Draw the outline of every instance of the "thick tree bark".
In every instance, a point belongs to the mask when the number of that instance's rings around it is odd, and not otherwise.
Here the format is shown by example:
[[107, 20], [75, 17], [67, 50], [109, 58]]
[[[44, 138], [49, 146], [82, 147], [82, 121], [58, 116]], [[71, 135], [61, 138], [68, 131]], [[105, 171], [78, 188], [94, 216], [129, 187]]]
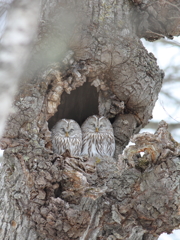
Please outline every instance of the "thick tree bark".
[[[155, 57], [145, 49], [138, 37], [145, 37], [151, 40], [157, 37], [148, 35], [148, 30], [155, 31], [154, 20], [162, 25], [172, 10], [174, 18], [170, 18], [166, 27], [158, 28], [158, 35], [179, 35], [177, 21], [180, 13], [176, 1], [156, 2], [152, 4], [151, 1], [106, 1], [100, 0], [68, 1], [64, 0], [56, 1], [47, 0], [42, 3], [42, 18], [39, 30], [39, 34], [30, 63], [23, 75], [30, 80], [22, 84], [16, 97], [15, 102], [16, 112], [9, 117], [7, 127], [1, 145], [5, 150], [1, 171], [1, 207], [0, 224], [1, 228], [0, 237], [4, 239], [58, 240], [79, 239], [83, 240], [92, 239], [102, 239], [155, 240], [163, 232], [170, 232], [180, 224], [179, 207], [179, 162], [180, 148], [168, 132], [166, 123], [162, 121], [155, 135], [143, 134], [135, 135], [132, 139], [135, 144], [122, 152], [131, 137], [147, 124], [152, 115], [152, 111], [162, 84], [163, 72], [158, 68]], [[104, 115], [112, 121], [116, 140], [116, 158], [95, 158], [71, 157], [66, 153], [60, 156], [52, 152], [50, 129], [61, 118], [73, 118], [81, 124], [91, 114], [99, 114]], [[146, 22], [142, 22], [146, 14]], [[158, 15], [154, 14], [158, 10]]]

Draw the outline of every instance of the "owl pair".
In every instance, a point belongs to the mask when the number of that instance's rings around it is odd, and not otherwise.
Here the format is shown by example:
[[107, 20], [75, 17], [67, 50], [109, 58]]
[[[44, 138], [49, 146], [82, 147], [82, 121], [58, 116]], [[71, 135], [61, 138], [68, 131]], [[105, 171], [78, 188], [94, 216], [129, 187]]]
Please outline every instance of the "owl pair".
[[59, 120], [52, 130], [52, 139], [53, 149], [55, 153], [61, 154], [67, 150], [68, 150], [72, 156], [77, 156], [84, 155], [101, 157], [105, 156], [109, 156], [113, 157], [115, 149], [115, 142], [114, 138], [113, 129], [110, 122], [106, 117], [93, 115], [85, 120], [84, 124], [83, 122], [81, 129], [78, 123], [73, 120], [65, 119]]

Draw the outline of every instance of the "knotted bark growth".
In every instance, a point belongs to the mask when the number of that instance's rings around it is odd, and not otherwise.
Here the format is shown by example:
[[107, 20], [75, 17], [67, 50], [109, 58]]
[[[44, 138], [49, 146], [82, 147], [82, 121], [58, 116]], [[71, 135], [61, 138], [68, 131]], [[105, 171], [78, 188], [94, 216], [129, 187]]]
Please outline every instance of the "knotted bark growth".
[[[7, 127], [0, 146], [5, 149], [1, 172], [1, 199], [5, 205], [0, 218], [2, 230], [0, 234], [4, 239], [14, 235], [18, 239], [64, 239], [128, 239], [155, 240], [162, 231], [169, 232], [179, 225], [180, 221], [179, 214], [179, 145], [172, 138], [168, 132], [166, 123], [162, 122], [154, 135], [150, 134], [135, 135], [132, 140], [136, 146], [130, 146], [122, 156], [122, 151], [129, 141], [130, 137], [148, 123], [162, 84], [163, 72], [158, 68], [155, 57], [146, 51], [138, 37], [139, 33], [134, 18], [137, 8], [141, 6], [142, 2], [138, 1], [138, 6], [131, 1], [98, 1], [94, 0], [76, 1], [53, 1], [47, 0], [42, 3], [42, 19], [39, 36], [29, 67], [24, 74], [30, 80], [22, 83], [14, 103], [14, 113], [9, 117]], [[50, 128], [61, 118], [66, 117], [77, 120], [80, 124], [90, 115], [98, 113], [104, 115], [110, 119], [113, 124], [116, 141], [116, 158], [95, 158], [71, 157], [66, 153], [60, 156], [52, 152]]]
[[179, 36], [180, 32], [179, 26], [180, 22], [179, 15], [180, 14], [179, 1], [177, 0], [169, 0], [160, 1], [162, 0], [157, 1], [143, 0], [132, 0], [132, 1], [136, 7], [137, 12], [136, 10], [134, 17], [135, 18], [138, 35], [145, 38], [150, 41], [153, 41], [166, 37], [173, 40], [173, 36]]

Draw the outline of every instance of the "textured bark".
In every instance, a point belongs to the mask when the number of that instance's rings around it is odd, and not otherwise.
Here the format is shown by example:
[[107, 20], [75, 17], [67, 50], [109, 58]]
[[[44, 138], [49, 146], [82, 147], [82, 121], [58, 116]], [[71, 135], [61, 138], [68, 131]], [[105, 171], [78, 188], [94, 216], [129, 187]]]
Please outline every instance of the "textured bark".
[[[7, 127], [0, 146], [5, 149], [1, 172], [1, 209], [0, 222], [1, 230], [0, 235], [2, 239], [60, 240], [79, 239], [83, 240], [92, 239], [113, 240], [117, 239], [138, 240], [155, 240], [163, 232], [170, 232], [180, 224], [179, 207], [179, 162], [180, 148], [168, 132], [166, 123], [162, 121], [156, 134], [143, 134], [135, 135], [132, 139], [136, 145], [131, 146], [122, 153], [130, 138], [148, 123], [162, 84], [163, 72], [158, 68], [155, 57], [145, 50], [139, 38], [143, 33], [136, 25], [146, 11], [146, 7], [141, 15], [141, 9], [148, 1], [98, 1], [94, 0], [74, 1], [53, 1], [47, 0], [42, 3], [42, 19], [39, 29], [39, 36], [28, 68], [23, 75], [30, 80], [22, 84], [16, 97], [14, 105], [16, 110], [9, 118]], [[116, 158], [98, 158], [70, 157], [67, 152], [61, 156], [53, 153], [52, 148], [50, 128], [62, 117], [67, 117], [76, 120], [81, 124], [88, 116], [97, 113], [104, 115], [110, 119], [113, 124], [116, 141]], [[165, 5], [170, 11], [172, 4]], [[173, 34], [176, 25], [172, 27]]]
[[180, 32], [179, 25], [180, 22], [179, 15], [180, 10], [179, 5], [179, 1], [177, 0], [172, 0], [156, 1], [152, 2], [151, 0], [132, 0], [132, 2], [136, 5], [137, 9], [137, 11], [134, 16], [137, 21], [137, 31], [139, 36], [145, 38], [150, 41], [154, 41], [158, 39], [166, 37], [173, 40], [173, 36], [179, 36]]

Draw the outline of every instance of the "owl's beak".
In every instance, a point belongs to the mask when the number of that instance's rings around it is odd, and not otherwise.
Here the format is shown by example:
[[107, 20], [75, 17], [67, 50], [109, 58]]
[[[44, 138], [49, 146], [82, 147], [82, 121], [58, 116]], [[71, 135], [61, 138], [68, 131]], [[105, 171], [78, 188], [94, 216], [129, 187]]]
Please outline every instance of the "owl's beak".
[[98, 132], [99, 132], [99, 129], [97, 127], [95, 131]]
[[68, 137], [69, 135], [68, 131], [67, 133], [66, 131], [65, 136]]

